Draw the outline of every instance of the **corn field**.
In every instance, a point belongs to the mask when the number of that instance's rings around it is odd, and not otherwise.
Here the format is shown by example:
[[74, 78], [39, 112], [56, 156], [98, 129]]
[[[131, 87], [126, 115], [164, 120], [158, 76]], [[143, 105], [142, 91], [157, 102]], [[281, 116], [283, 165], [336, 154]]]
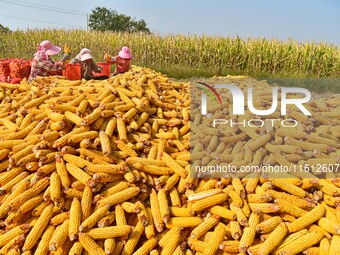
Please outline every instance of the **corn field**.
[[340, 51], [339, 47], [325, 43], [299, 43], [292, 40], [284, 41], [248, 38], [244, 40], [238, 37], [183, 35], [161, 35], [153, 34], [149, 35], [137, 33], [132, 34], [124, 33], [103, 32], [76, 30], [34, 30], [16, 31], [0, 35], [0, 57], [14, 57], [31, 58], [36, 49], [37, 44], [41, 41], [47, 39], [53, 43], [62, 47], [66, 43], [71, 47], [73, 58], [83, 47], [90, 48], [96, 61], [102, 61], [104, 53], [117, 54], [123, 45], [129, 46], [134, 55], [132, 64], [150, 67], [168, 74], [172, 70], [187, 71], [185, 77], [236, 74], [249, 75], [255, 77], [340, 77]]

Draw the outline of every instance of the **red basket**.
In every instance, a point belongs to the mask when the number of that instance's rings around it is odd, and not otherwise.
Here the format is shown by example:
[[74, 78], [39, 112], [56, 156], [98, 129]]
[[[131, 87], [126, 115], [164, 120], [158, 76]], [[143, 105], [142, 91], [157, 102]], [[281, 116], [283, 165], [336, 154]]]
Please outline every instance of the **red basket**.
[[110, 64], [108, 63], [102, 62], [98, 62], [97, 65], [102, 67], [102, 69], [100, 73], [97, 73], [93, 72], [93, 75], [96, 77], [101, 76], [105, 76], [110, 77]]
[[76, 63], [74, 64], [70, 64], [66, 65], [65, 73], [65, 77], [69, 80], [81, 80], [81, 64]]

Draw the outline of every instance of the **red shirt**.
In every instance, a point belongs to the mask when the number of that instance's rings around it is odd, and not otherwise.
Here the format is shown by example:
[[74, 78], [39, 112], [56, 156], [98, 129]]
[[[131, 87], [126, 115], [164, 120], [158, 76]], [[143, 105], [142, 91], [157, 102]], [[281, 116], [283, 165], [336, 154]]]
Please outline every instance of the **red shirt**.
[[119, 73], [123, 73], [127, 72], [130, 68], [130, 65], [131, 59], [125, 59], [118, 56], [114, 57], [116, 58], [112, 58], [112, 61], [110, 63], [116, 64], [116, 67], [115, 72]]

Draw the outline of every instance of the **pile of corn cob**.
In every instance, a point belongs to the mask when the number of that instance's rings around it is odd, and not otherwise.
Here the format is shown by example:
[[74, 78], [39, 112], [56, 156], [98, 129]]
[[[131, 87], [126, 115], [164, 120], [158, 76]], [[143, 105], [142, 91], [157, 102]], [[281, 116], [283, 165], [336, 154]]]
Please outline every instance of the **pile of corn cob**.
[[[340, 94], [329, 97], [313, 96], [312, 100], [304, 105], [312, 115], [307, 117], [294, 106], [288, 105], [288, 115], [282, 118], [279, 108], [269, 116], [256, 116], [246, 108], [244, 115], [233, 115], [232, 95], [228, 91], [218, 90], [222, 103], [210, 101], [207, 115], [201, 115], [201, 90], [192, 88], [191, 99], [191, 166], [193, 176], [209, 178], [208, 183], [215, 179], [216, 187], [221, 184], [229, 199], [227, 208], [236, 215], [237, 222], [228, 217], [231, 238], [240, 240], [234, 252], [253, 254], [326, 254], [340, 254], [339, 242], [340, 236], [340, 178]], [[270, 108], [272, 104], [272, 87], [265, 82], [240, 76], [216, 78], [211, 82], [237, 85], [246, 95], [249, 87], [254, 87], [253, 103], [256, 109], [262, 110]], [[210, 213], [223, 217], [222, 215], [212, 211], [216, 204], [224, 202], [224, 198], [213, 195], [206, 199]], [[266, 166], [286, 166], [291, 172], [277, 171], [261, 171]], [[280, 124], [283, 119], [293, 119], [297, 121], [297, 127], [285, 127]], [[219, 248], [225, 251], [232, 252], [227, 246], [228, 241], [221, 241]], [[227, 166], [234, 166], [237, 172], [229, 172]], [[220, 119], [221, 124], [213, 125], [215, 119]], [[289, 98], [301, 96], [293, 93]], [[202, 201], [198, 201], [191, 206], [194, 207]], [[241, 168], [254, 171], [241, 171]], [[274, 120], [266, 122], [267, 118]], [[251, 119], [251, 124], [245, 124]], [[240, 230], [240, 225], [245, 227]]]
[[[313, 172], [314, 177], [337, 178], [336, 171], [340, 172], [340, 132], [340, 95], [333, 95], [332, 97], [314, 98], [304, 105], [311, 115], [305, 115], [294, 105], [288, 104], [287, 115], [282, 117], [279, 106], [271, 115], [258, 116], [252, 113], [246, 107], [244, 115], [232, 115], [233, 107], [231, 94], [220, 89], [219, 92], [222, 97], [222, 104], [212, 102], [208, 107], [208, 115], [201, 115], [201, 91], [193, 88], [191, 96], [191, 128], [192, 132], [191, 141], [192, 152], [191, 159], [194, 164], [193, 169], [197, 165], [203, 165], [212, 166], [217, 165], [224, 166], [231, 165], [238, 169], [244, 166], [276, 165], [285, 166], [292, 171], [294, 170], [299, 177], [312, 177], [301, 170]], [[223, 82], [235, 84], [247, 94], [248, 87], [254, 87], [253, 103], [255, 108], [259, 110], [269, 109], [272, 104], [272, 87], [265, 82], [240, 76], [230, 77]], [[295, 124], [287, 122], [283, 125], [281, 121], [295, 119]], [[238, 172], [237, 177], [245, 177], [244, 173]], [[299, 97], [299, 95], [288, 95], [288, 98]], [[281, 105], [279, 92], [277, 105]], [[217, 123], [213, 128], [214, 120], [221, 120]], [[289, 177], [290, 175], [279, 174], [283, 177]]]
[[[319, 179], [311, 174], [305, 180], [295, 176], [285, 179], [259, 175], [240, 178], [215, 178], [195, 179], [190, 177], [190, 141], [189, 111], [190, 101], [189, 84], [173, 81], [164, 76], [149, 69], [134, 67], [131, 71], [104, 81], [68, 81], [60, 77], [38, 77], [31, 85], [23, 81], [17, 85], [0, 83], [0, 254], [199, 254], [300, 254], [339, 254], [340, 244], [340, 214], [338, 210], [340, 190], [336, 175], [328, 179]], [[251, 132], [242, 140], [224, 144], [225, 148], [239, 148], [239, 154], [244, 155], [241, 150], [247, 151], [247, 142], [262, 134], [263, 130]], [[339, 137], [333, 123], [339, 123], [339, 118], [323, 118], [332, 122], [321, 125], [328, 141], [332, 137]], [[261, 162], [266, 159], [266, 144], [261, 146]], [[211, 130], [202, 127], [201, 131], [212, 140]], [[203, 149], [207, 145], [205, 139], [200, 146], [197, 141], [192, 144]], [[334, 146], [336, 151], [318, 152], [338, 155], [338, 147]], [[210, 145], [211, 156], [218, 149]], [[325, 100], [319, 107], [330, 107]], [[236, 136], [242, 130], [234, 130]]]

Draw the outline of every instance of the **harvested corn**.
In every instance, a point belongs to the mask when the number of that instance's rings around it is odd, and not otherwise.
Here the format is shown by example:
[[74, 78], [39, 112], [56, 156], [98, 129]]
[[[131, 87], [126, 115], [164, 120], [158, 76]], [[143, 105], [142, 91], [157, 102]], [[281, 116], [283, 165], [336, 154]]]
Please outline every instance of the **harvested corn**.
[[[304, 128], [293, 132], [280, 128], [273, 133], [263, 128], [253, 130], [226, 128], [213, 129], [204, 123], [205, 119], [198, 119], [193, 124], [189, 122], [189, 113], [195, 113], [196, 109], [190, 109], [189, 84], [170, 80], [166, 77], [149, 69], [136, 67], [128, 72], [103, 81], [68, 81], [58, 77], [39, 77], [30, 85], [24, 80], [19, 84], [11, 86], [0, 83], [0, 88], [7, 94], [0, 104], [0, 255], [21, 252], [47, 254], [48, 250], [54, 254], [235, 254], [243, 251], [252, 254], [295, 254], [317, 250], [338, 252], [340, 188], [337, 173], [327, 173], [328, 179], [320, 180], [317, 173], [294, 175], [287, 174], [290, 178], [281, 179], [269, 174], [216, 178], [212, 176], [202, 179], [193, 178], [190, 174], [190, 147], [201, 153], [206, 147], [210, 153], [197, 158], [208, 163], [222, 159], [239, 167], [243, 165], [259, 165], [265, 161], [283, 165], [299, 159], [297, 166], [304, 166], [314, 159], [328, 159], [334, 166], [339, 160], [339, 117], [331, 114], [332, 106], [325, 100], [320, 102], [323, 108], [318, 109], [318, 102], [311, 102], [309, 107], [317, 113], [312, 121], [303, 118], [295, 112], [290, 114], [303, 121]], [[229, 138], [217, 144], [219, 132], [227, 132]], [[287, 203], [294, 203], [295, 208], [287, 209]], [[269, 99], [264, 96], [259, 101], [266, 103]], [[323, 138], [318, 139], [311, 133], [316, 133]], [[336, 102], [336, 98], [329, 98], [330, 102]], [[307, 182], [300, 177], [308, 177]], [[310, 151], [311, 144], [316, 146]]]

